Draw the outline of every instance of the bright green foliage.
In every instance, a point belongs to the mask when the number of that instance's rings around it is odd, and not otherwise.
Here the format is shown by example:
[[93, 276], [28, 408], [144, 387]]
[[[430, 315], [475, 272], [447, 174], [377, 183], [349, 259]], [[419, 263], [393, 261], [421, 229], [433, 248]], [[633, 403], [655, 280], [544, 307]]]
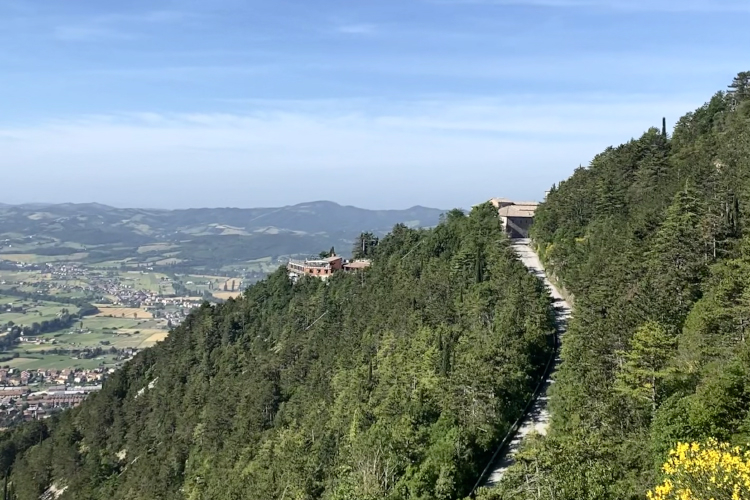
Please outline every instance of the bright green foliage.
[[623, 352], [624, 362], [616, 380], [615, 388], [636, 400], [647, 400], [655, 412], [661, 383], [669, 374], [667, 364], [673, 353], [676, 339], [661, 324], [651, 321], [637, 329], [630, 342], [629, 349]]
[[[562, 362], [551, 397], [552, 423], [548, 437], [528, 447], [502, 487], [493, 493], [498, 498], [584, 498], [596, 491], [595, 498], [643, 498], [663, 474], [661, 466], [676, 442], [700, 441], [712, 437], [728, 443], [746, 443], [750, 437], [750, 263], [747, 215], [750, 211], [750, 101], [747, 97], [748, 72], [739, 74], [728, 93], [718, 93], [701, 108], [679, 119], [670, 138], [653, 128], [639, 138], [599, 154], [588, 168], [580, 169], [553, 189], [538, 210], [532, 234], [547, 265], [575, 297], [575, 314], [563, 341]], [[583, 472], [567, 457], [586, 457]], [[555, 496], [545, 492], [558, 488]]]
[[543, 439], [537, 436], [531, 437], [523, 450], [516, 457], [516, 465], [507, 473], [503, 487], [491, 489], [480, 489], [477, 495], [477, 500], [514, 500], [518, 498], [532, 498], [538, 500], [597, 500], [612, 498], [612, 483], [614, 476], [611, 463], [613, 458], [600, 437], [592, 433], [578, 435], [576, 440], [551, 438]]
[[514, 257], [491, 206], [477, 207], [469, 216], [454, 210], [433, 230], [413, 230], [401, 225], [365, 252], [374, 262], [365, 273], [336, 274], [326, 282], [306, 277], [293, 285], [283, 268], [239, 297], [219, 306], [204, 305], [162, 343], [140, 354], [106, 382], [102, 391], [42, 429], [41, 441], [23, 441], [33, 425], [0, 437], [0, 459], [13, 466], [11, 480], [18, 500], [36, 499], [51, 484], [67, 488], [60, 499], [324, 499], [328, 500], [409, 499], [451, 499], [466, 495], [495, 446], [524, 407], [551, 354], [553, 325], [550, 304], [543, 286]]

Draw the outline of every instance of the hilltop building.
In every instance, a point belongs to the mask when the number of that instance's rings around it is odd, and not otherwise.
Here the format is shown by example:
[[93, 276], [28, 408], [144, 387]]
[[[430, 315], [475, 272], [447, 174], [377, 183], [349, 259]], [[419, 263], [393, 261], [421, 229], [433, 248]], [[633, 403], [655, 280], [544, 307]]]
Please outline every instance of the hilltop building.
[[327, 258], [317, 259], [295, 260], [291, 259], [287, 265], [290, 277], [295, 278], [305, 275], [317, 277], [325, 280], [337, 271], [359, 271], [367, 268], [371, 264], [369, 260], [365, 260], [345, 261], [342, 256], [333, 255]]
[[498, 211], [498, 215], [500, 219], [503, 230], [510, 238], [529, 238], [529, 231], [534, 219], [534, 215], [539, 203], [530, 201], [518, 202], [502, 198], [494, 198], [489, 201]]

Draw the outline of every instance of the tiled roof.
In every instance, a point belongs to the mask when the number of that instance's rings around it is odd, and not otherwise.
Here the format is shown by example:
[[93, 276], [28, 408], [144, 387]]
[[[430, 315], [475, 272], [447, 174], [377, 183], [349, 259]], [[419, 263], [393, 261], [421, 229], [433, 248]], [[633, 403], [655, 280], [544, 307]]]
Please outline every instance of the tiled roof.
[[535, 205], [511, 205], [499, 209], [498, 215], [502, 217], [533, 217], [537, 206]]

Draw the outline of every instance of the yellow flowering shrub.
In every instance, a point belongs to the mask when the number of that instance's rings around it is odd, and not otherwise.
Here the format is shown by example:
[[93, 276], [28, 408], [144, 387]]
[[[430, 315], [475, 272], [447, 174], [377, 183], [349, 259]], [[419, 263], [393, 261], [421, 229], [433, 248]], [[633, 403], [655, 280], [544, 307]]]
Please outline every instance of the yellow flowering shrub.
[[671, 450], [669, 458], [663, 466], [665, 477], [663, 482], [647, 493], [647, 499], [655, 500], [750, 500], [750, 447], [733, 447], [710, 438], [706, 443], [678, 443], [675, 449]]

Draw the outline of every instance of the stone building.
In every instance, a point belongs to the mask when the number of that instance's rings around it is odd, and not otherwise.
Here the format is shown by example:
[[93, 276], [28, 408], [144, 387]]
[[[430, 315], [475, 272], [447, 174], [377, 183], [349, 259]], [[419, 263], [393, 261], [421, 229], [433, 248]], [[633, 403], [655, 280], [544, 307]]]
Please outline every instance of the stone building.
[[529, 238], [529, 230], [533, 222], [535, 212], [539, 204], [538, 202], [517, 202], [502, 198], [494, 198], [489, 201], [498, 211], [498, 215], [504, 232], [511, 238]]

